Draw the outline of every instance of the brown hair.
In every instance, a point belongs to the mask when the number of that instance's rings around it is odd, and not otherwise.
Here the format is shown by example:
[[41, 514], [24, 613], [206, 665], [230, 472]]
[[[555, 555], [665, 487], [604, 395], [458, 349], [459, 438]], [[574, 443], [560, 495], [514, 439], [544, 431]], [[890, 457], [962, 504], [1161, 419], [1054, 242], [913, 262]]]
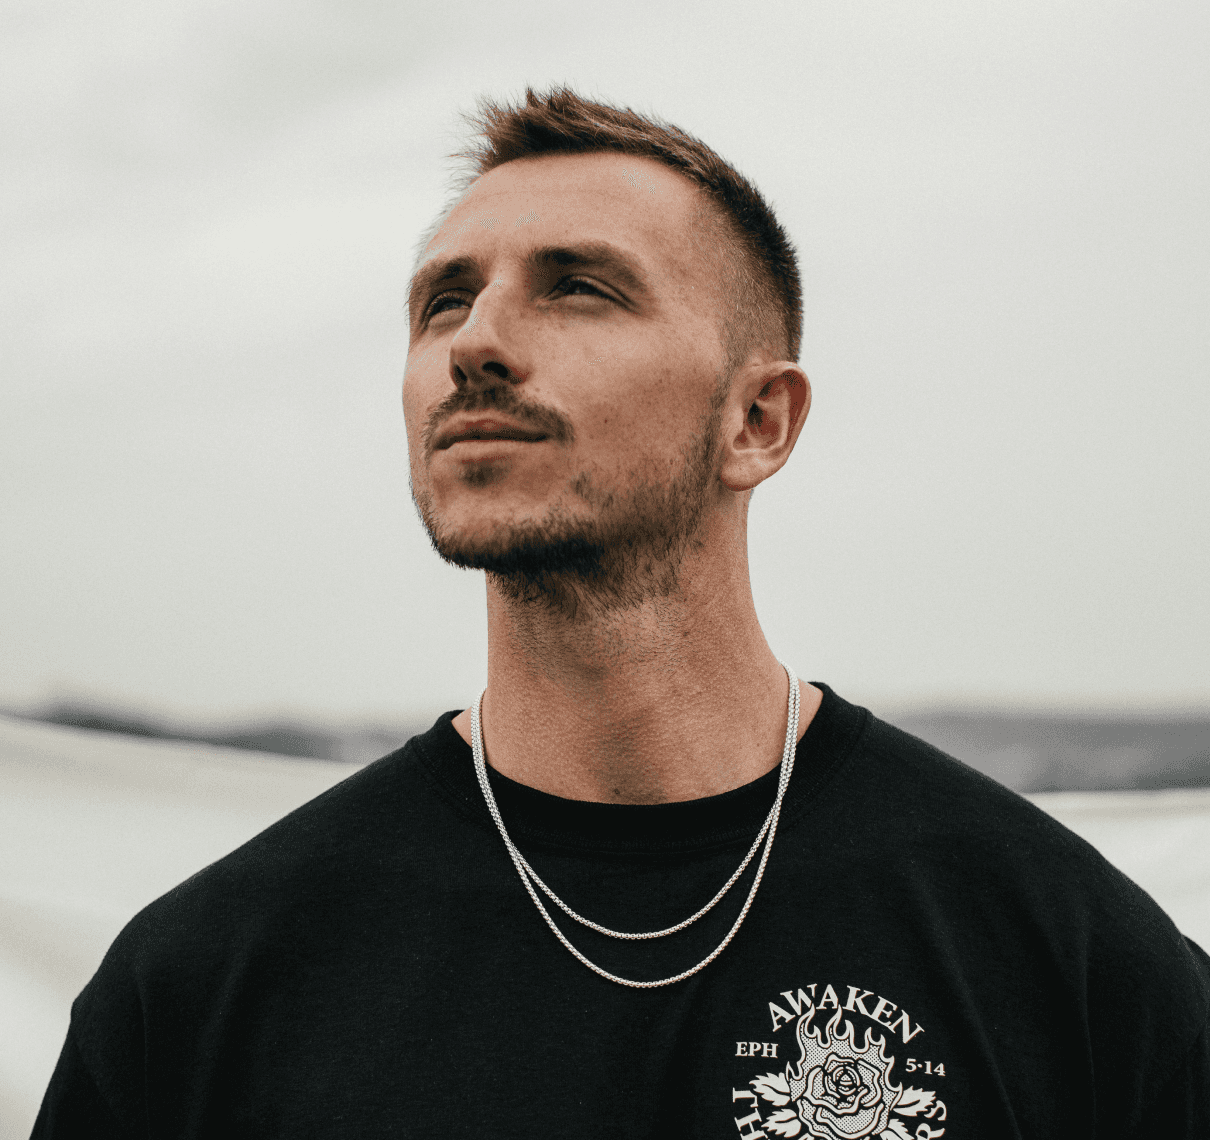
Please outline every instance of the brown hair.
[[587, 100], [564, 85], [540, 94], [527, 87], [524, 104], [513, 106], [484, 99], [470, 121], [477, 133], [477, 142], [455, 156], [471, 163], [470, 180], [510, 161], [551, 154], [574, 154], [607, 151], [652, 158], [688, 177], [703, 190], [741, 256], [728, 259], [728, 284], [735, 299], [736, 312], [723, 322], [730, 364], [738, 364], [755, 341], [765, 341], [792, 360], [797, 360], [801, 342], [802, 320], [801, 288], [796, 250], [758, 189], [702, 141], [673, 125], [624, 108]]

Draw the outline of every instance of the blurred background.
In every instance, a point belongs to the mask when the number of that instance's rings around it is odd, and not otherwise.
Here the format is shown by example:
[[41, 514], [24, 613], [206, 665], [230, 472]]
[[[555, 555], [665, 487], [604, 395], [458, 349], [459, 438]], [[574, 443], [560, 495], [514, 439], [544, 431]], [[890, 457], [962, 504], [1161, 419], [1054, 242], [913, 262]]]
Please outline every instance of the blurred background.
[[790, 4], [397, 4], [363, 0], [4, 3], [2, 82], [4, 230], [0, 703], [12, 711], [81, 704], [196, 726], [275, 719], [405, 727], [467, 702], [485, 675], [481, 578], [445, 567], [432, 553], [410, 505], [399, 391], [407, 341], [401, 305], [415, 240], [446, 198], [447, 163], [475, 97], [557, 82], [662, 115], [703, 137], [760, 184], [800, 247], [807, 301], [803, 358], [816, 400], [796, 457], [754, 500], [753, 561], [757, 604], [776, 649], [800, 671], [883, 713], [963, 708], [1176, 716], [1210, 711], [1210, 509], [1210, 336], [1210, 68], [1210, 9], [1198, 2], [801, 2]]
[[[0, 537], [0, 790], [9, 841], [0, 840], [0, 918], [10, 962], [45, 963], [49, 946], [86, 945], [46, 986], [14, 967], [6, 984], [12, 1057], [0, 1056], [0, 1130], [34, 1108], [66, 1022], [66, 1005], [130, 910], [334, 779], [474, 696], [486, 672], [482, 580], [436, 559], [410, 505], [399, 389], [407, 343], [402, 303], [415, 240], [447, 198], [448, 161], [474, 99], [557, 82], [664, 117], [703, 137], [765, 190], [799, 247], [806, 291], [803, 363], [814, 383], [814, 406], [795, 458], [754, 500], [751, 550], [757, 606], [775, 649], [798, 669], [1026, 792], [1210, 786], [1210, 509], [1210, 337], [1210, 7], [1201, 2], [889, 0], [607, 5], [471, 0], [455, 6], [356, 0], [120, 0], [104, 5], [0, 0], [1, 243]], [[194, 823], [199, 845], [165, 859], [139, 889], [85, 883], [69, 853], [151, 819], [138, 805], [187, 797], [209, 763], [226, 789]], [[319, 758], [310, 766], [272, 768], [291, 789], [229, 828], [221, 806], [268, 764], [264, 751]], [[262, 750], [259, 754], [150, 742], [150, 735]], [[189, 830], [162, 825], [169, 846]]]

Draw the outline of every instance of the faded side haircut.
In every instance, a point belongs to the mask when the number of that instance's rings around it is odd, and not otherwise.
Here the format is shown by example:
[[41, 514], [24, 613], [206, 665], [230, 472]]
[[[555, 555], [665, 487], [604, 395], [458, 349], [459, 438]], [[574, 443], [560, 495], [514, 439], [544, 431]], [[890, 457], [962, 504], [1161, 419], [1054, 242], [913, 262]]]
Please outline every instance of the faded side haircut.
[[726, 290], [734, 302], [734, 312], [721, 314], [729, 366], [736, 366], [755, 348], [768, 348], [780, 358], [797, 361], [801, 347], [802, 317], [801, 286], [796, 251], [768, 203], [754, 185], [702, 141], [673, 125], [623, 107], [587, 100], [563, 85], [540, 94], [527, 87], [524, 102], [513, 105], [483, 99], [469, 121], [476, 133], [471, 146], [453, 156], [470, 164], [466, 183], [510, 161], [555, 154], [580, 154], [606, 151], [654, 159], [694, 181], [714, 207], [714, 222], [734, 254], [722, 258]]

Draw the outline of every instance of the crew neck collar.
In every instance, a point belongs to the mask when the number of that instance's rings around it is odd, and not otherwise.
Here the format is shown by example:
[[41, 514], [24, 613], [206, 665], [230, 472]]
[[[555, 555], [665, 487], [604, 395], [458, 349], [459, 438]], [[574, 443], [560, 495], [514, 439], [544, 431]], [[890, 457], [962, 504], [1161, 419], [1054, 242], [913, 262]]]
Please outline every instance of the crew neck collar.
[[[518, 841], [546, 847], [604, 852], [667, 853], [705, 849], [751, 839], [761, 827], [775, 799], [780, 765], [752, 782], [721, 794], [699, 799], [652, 805], [607, 804], [561, 798], [519, 783], [488, 767], [489, 781], [510, 834]], [[826, 684], [811, 682], [824, 693], [822, 703], [797, 746], [794, 771], [783, 805], [779, 828], [786, 828], [812, 794], [850, 754], [871, 714], [837, 696]], [[474, 773], [472, 751], [451, 724], [459, 709], [443, 714], [428, 732], [409, 742], [420, 755], [424, 769], [453, 804], [483, 826], [495, 830]]]

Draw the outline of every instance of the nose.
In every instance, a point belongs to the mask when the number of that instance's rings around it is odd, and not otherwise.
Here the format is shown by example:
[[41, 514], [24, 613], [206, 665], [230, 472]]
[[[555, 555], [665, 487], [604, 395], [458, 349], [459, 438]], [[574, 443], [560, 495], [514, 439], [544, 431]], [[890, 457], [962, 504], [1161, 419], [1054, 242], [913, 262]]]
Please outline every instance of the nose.
[[450, 379], [458, 389], [471, 385], [493, 386], [502, 382], [520, 384], [528, 376], [528, 369], [523, 366], [519, 315], [510, 308], [516, 303], [503, 281], [498, 280], [489, 285], [478, 294], [465, 321], [451, 341], [449, 365]]

